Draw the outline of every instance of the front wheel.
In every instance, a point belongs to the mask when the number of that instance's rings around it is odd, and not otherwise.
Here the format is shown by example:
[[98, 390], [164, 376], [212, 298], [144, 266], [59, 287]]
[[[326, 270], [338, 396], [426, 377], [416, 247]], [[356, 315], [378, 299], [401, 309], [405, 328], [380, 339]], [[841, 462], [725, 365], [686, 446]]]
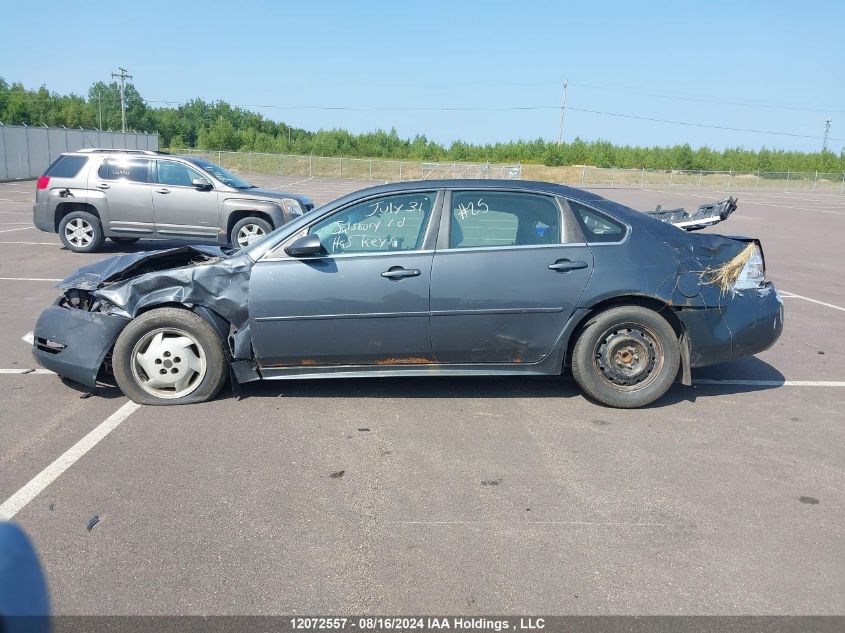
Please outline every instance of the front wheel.
[[575, 381], [585, 393], [602, 404], [618, 408], [635, 408], [645, 406], [664, 395], [676, 378], [680, 361], [680, 349], [677, 335], [669, 323], [655, 311], [638, 306], [620, 306], [600, 313], [589, 321], [575, 343], [572, 359], [572, 371]]
[[207, 401], [216, 395], [225, 382], [227, 374], [227, 362], [220, 339], [208, 323], [195, 313], [179, 308], [159, 308], [146, 313], [135, 319], [122, 331], [115, 344], [113, 355], [113, 369], [116, 382], [125, 395], [137, 403], [152, 405], [187, 404]]
[[247, 217], [237, 222], [233, 227], [230, 236], [231, 245], [239, 249], [243, 248], [261, 239], [273, 230], [272, 224], [263, 219], [254, 217]]

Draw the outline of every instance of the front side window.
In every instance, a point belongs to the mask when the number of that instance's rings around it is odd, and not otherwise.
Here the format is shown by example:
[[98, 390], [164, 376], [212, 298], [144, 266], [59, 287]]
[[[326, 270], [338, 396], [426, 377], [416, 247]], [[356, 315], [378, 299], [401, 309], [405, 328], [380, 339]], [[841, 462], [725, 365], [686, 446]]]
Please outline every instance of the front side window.
[[133, 182], [145, 183], [149, 182], [149, 160], [143, 159], [129, 159], [114, 158], [104, 161], [98, 170], [98, 175], [101, 180], [122, 180]]
[[422, 246], [426, 230], [436, 197], [436, 191], [386, 196], [353, 205], [314, 225], [309, 232], [318, 236], [324, 248], [329, 254], [386, 252], [419, 250]]
[[450, 248], [502, 247], [559, 244], [561, 240], [561, 214], [557, 202], [545, 196], [522, 193], [487, 191], [457, 191], [452, 194], [451, 205]]
[[156, 162], [156, 181], [160, 184], [175, 186], [182, 186], [191, 187], [193, 179], [200, 179], [208, 183], [207, 178], [203, 177], [199, 172], [181, 163], [173, 161], [160, 160]]

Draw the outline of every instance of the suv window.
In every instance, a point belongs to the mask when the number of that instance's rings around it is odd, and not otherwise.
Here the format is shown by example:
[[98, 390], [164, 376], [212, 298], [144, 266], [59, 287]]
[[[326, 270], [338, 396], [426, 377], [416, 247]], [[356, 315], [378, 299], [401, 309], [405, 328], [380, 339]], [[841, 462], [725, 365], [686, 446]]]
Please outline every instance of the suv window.
[[201, 179], [206, 182], [209, 180], [203, 176], [197, 171], [181, 163], [174, 161], [160, 160], [156, 162], [156, 183], [174, 186], [192, 186], [193, 179]]
[[568, 204], [576, 216], [583, 230], [588, 243], [605, 242], [619, 242], [624, 238], [626, 230], [623, 225], [595, 211], [576, 202], [569, 200]]
[[86, 163], [89, 158], [85, 156], [67, 155], [61, 155], [50, 165], [44, 175], [56, 178], [71, 178], [75, 177]]
[[425, 192], [387, 196], [353, 205], [312, 226], [310, 233], [319, 236], [322, 245], [329, 254], [407, 251], [420, 249], [436, 196], [436, 192]]
[[149, 182], [149, 165], [150, 161], [145, 159], [132, 159], [112, 158], [104, 161], [98, 169], [98, 175], [101, 180], [124, 180], [132, 182], [146, 183]]
[[561, 240], [561, 212], [556, 202], [548, 197], [533, 194], [489, 191], [457, 191], [452, 193], [451, 208], [450, 248], [496, 247], [559, 244]]

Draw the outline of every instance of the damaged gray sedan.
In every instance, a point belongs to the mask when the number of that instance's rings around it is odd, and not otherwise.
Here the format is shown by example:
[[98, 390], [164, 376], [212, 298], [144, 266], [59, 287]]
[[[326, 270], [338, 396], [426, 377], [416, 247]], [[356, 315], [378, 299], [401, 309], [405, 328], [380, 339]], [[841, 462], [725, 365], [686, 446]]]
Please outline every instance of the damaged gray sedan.
[[763, 253], [758, 240], [687, 232], [668, 223], [584, 191], [549, 183], [459, 180], [400, 183], [365, 189], [337, 200], [283, 226], [259, 242], [231, 255], [216, 248], [188, 247], [119, 256], [82, 268], [61, 283], [62, 296], [42, 313], [34, 332], [34, 356], [41, 365], [86, 386], [113, 381], [134, 401], [146, 404], [198, 403], [214, 397], [229, 377], [235, 385], [261, 379], [420, 376], [556, 375], [569, 371], [586, 395], [605, 405], [626, 408], [644, 406], [662, 396], [676, 380], [690, 385], [692, 368], [719, 363], [765, 350], [777, 340], [783, 328], [783, 306], [772, 284], [766, 281]]

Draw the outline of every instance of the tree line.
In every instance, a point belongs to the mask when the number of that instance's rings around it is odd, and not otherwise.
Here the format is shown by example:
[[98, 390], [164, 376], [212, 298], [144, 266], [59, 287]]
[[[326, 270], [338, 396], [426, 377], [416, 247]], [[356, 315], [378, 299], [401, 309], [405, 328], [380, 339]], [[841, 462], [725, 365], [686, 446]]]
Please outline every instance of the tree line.
[[[355, 134], [343, 129], [306, 130], [268, 119], [262, 115], [221, 101], [210, 102], [197, 98], [181, 104], [155, 104], [144, 100], [133, 84], [126, 84], [127, 127], [136, 131], [158, 132], [162, 148], [244, 151], [332, 156], [503, 163], [516, 162], [535, 163], [553, 166], [586, 165], [601, 167], [735, 171], [798, 171], [845, 172], [845, 147], [837, 154], [831, 151], [803, 152], [764, 148], [756, 151], [738, 147], [719, 150], [703, 147], [694, 149], [688, 144], [646, 147], [614, 144], [603, 140], [587, 141], [579, 138], [560, 144], [542, 139], [506, 141], [489, 144], [472, 144], [458, 140], [447, 146], [418, 135], [412, 138], [400, 138], [395, 129]], [[30, 91], [19, 83], [8, 83], [0, 76], [0, 122], [9, 124], [45, 125], [119, 130], [121, 126], [120, 98], [117, 83], [95, 82], [86, 95], [59, 94], [42, 87]]]

